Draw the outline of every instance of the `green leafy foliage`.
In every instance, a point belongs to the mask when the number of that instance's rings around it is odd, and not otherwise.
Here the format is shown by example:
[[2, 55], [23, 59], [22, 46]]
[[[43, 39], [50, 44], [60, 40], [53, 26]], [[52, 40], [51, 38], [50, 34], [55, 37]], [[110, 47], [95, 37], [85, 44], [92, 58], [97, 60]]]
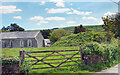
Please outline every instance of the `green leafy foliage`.
[[66, 33], [66, 30], [62, 29], [58, 29], [54, 30], [50, 35], [52, 36], [50, 36], [50, 40], [54, 43], [55, 42], [62, 37], [66, 35], [67, 31]]
[[90, 67], [96, 68], [98, 70], [96, 71], [101, 70], [106, 67], [110, 67], [116, 63], [117, 63], [119, 55], [118, 52], [118, 47], [117, 43], [113, 42], [109, 43], [102, 43], [102, 44], [95, 42], [91, 42], [89, 43], [85, 43], [82, 48], [82, 52], [83, 60], [84, 64], [89, 66]]
[[93, 41], [101, 43], [105, 41], [106, 41], [106, 36], [105, 38], [106, 32], [98, 32], [90, 31], [86, 31], [88, 32], [83, 32], [76, 34], [72, 34], [68, 36], [65, 36], [60, 39], [51, 46], [58, 46], [62, 47], [62, 46], [66, 47], [67, 46], [79, 46], [79, 45], [84, 43], [87, 42]]
[[117, 37], [120, 35], [119, 30], [120, 32], [120, 18], [119, 20], [120, 14], [116, 14], [111, 16], [102, 17], [102, 19], [104, 23], [103, 28], [106, 29], [104, 30], [108, 32], [108, 36], [107, 34], [109, 40], [111, 40], [111, 36], [110, 32], [114, 33], [116, 38]]
[[12, 73], [10, 74], [19, 73], [27, 73], [31, 71], [31, 66], [30, 62], [28, 62], [24, 61], [21, 65], [21, 60], [17, 57], [13, 57], [11, 58], [7, 56], [1, 58], [2, 62], [2, 73]]

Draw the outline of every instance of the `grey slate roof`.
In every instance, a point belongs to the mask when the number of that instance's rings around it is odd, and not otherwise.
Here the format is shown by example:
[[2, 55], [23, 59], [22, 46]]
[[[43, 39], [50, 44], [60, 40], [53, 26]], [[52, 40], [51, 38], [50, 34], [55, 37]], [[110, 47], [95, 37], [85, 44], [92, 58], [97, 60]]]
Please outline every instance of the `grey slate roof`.
[[40, 31], [18, 31], [14, 32], [1, 32], [0, 34], [0, 38], [2, 35], [2, 39], [10, 39], [23, 38], [35, 38]]

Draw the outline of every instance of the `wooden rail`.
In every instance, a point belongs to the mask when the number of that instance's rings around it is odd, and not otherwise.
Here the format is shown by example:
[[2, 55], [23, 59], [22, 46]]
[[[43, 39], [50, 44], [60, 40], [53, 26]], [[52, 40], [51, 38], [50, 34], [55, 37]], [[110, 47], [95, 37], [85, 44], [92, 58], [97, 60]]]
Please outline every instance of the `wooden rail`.
[[[34, 68], [31, 69], [42, 69], [53, 68], [62, 67], [66, 67], [76, 65], [80, 63], [77, 61], [79, 61], [83, 58], [81, 57], [82, 55], [81, 56], [82, 52], [81, 45], [79, 50], [64, 50], [49, 51], [39, 51], [25, 52], [24, 50], [20, 50], [19, 55], [20, 53], [21, 65], [25, 60], [25, 58], [31, 58], [35, 59], [30, 62], [35, 62], [31, 65], [42, 65], [46, 64], [50, 66], [51, 67], [48, 67]], [[50, 53], [48, 55], [44, 55], [36, 56], [34, 55], [33, 57], [32, 53]], [[69, 65], [62, 65], [65, 63], [69, 63], [70, 62], [74, 62], [77, 64]], [[71, 52], [71, 51], [74, 53], [72, 54], [65, 54], [59, 52]], [[65, 58], [60, 58], [52, 59], [55, 57], [57, 56], [61, 56]], [[56, 60], [64, 60], [61, 62], [56, 62], [54, 61]], [[49, 57], [53, 56], [51, 57], [54, 57], [50, 59], [46, 59]], [[52, 65], [54, 64], [59, 64], [56, 66]], [[73, 60], [73, 59], [77, 59], [80, 58], [79, 60]], [[55, 53], [57, 53], [57, 55], [52, 55]], [[48, 62], [49, 61], [53, 61], [55, 62]], [[42, 62], [43, 63], [38, 63], [38, 62]], [[39, 57], [42, 59], [37, 58]], [[77, 56], [77, 57], [74, 56], [78, 55]], [[31, 61], [26, 61], [29, 62]], [[67, 57], [68, 56], [70, 57]]]

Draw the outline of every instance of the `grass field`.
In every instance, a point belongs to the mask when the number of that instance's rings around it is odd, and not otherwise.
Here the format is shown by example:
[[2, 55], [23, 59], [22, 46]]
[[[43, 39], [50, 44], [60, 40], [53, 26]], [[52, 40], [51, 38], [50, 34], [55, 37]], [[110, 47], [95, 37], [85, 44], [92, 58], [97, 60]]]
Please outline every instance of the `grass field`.
[[[36, 51], [41, 51], [56, 50], [79, 50], [79, 47], [75, 46], [77, 47], [48, 47], [44, 48], [46, 47], [38, 48], [6, 48], [2, 49], [2, 55], [7, 57], [11, 56], [18, 57], [19, 55], [19, 51], [22, 50], [27, 51], [25, 52]], [[69, 67], [63, 67], [55, 69], [54, 68], [44, 69], [40, 70], [42, 69], [35, 70], [37, 69], [30, 71], [33, 73], [52, 73], [50, 72], [55, 73], [73, 73], [75, 72], [73, 71], [68, 71], [69, 68], [71, 68], [71, 66]], [[61, 60], [47, 61], [46, 59], [53, 59], [66, 58], [62, 56], [53, 56], [55, 57], [51, 56], [49, 57], [47, 57], [44, 61], [47, 62], [51, 63], [56, 62], [61, 62], [66, 60], [67, 59]], [[33, 53], [29, 55], [35, 56], [46, 55], [51, 54], [49, 53], [40, 53], [42, 54], [38, 53]], [[48, 65], [43, 64], [43, 65], [35, 65], [31, 67], [33, 68], [48, 67], [51, 67]], [[83, 74], [86, 73], [91, 73], [93, 72], [85, 71], [78, 71], [74, 73], [83, 73]], [[68, 65], [77, 64], [74, 62], [70, 62], [62, 64], [63, 65]], [[63, 52], [65, 53], [61, 52], [61, 54], [73, 54], [77, 52]], [[36, 60], [32, 58], [27, 58], [25, 60], [27, 61]], [[38, 59], [42, 59], [44, 57], [37, 57]], [[78, 58], [74, 59], [73, 60], [81, 60]], [[76, 55], [75, 57], [79, 57], [78, 56], [80, 57], [80, 55]], [[34, 61], [30, 63], [32, 63], [32, 64], [36, 62], [37, 61]], [[52, 65], [56, 66], [59, 64], [53, 64]], [[52, 54], [55, 55], [59, 55], [56, 53]], [[70, 55], [66, 57], [71, 57], [71, 55]], [[39, 64], [43, 63], [41, 62], [39, 62]], [[71, 61], [71, 60], [67, 60], [70, 61]]]
[[41, 51], [54, 50], [70, 50], [79, 49], [79, 47], [75, 46], [77, 47], [48, 47], [34, 48], [3, 48], [2, 51], [2, 55], [11, 56], [19, 56], [19, 52], [20, 50], [29, 51]]

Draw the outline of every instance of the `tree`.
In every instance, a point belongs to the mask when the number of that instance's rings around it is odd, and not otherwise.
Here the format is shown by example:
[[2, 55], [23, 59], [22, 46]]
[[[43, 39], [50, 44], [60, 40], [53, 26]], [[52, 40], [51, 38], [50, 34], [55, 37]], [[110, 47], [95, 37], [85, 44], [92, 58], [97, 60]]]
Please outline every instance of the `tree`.
[[11, 31], [9, 32], [18, 31], [24, 31], [24, 29], [15, 23], [11, 24], [12, 25], [5, 27], [7, 28], [3, 27], [2, 30], [1, 28], [2, 32]]
[[77, 27], [75, 27], [74, 31], [74, 35], [75, 34], [82, 32], [88, 31], [86, 28], [81, 25]]
[[51, 34], [52, 30], [47, 29], [49, 30], [40, 30], [44, 38], [44, 39], [48, 39], [50, 36], [50, 32]]
[[[119, 14], [113, 15], [111, 16], [102, 17], [102, 19], [104, 23], [102, 27], [105, 29], [105, 31], [107, 31], [107, 37], [109, 38], [107, 40], [110, 41], [114, 36], [115, 35], [115, 37], [118, 37], [120, 35], [119, 30], [120, 30], [120, 25], [119, 25], [120, 24], [120, 20], [118, 19], [120, 16]], [[113, 34], [115, 34], [113, 35]]]
[[15, 22], [13, 25], [12, 23], [8, 29], [11, 31], [24, 31], [24, 29], [16, 24]]
[[67, 31], [66, 33], [66, 30], [62, 29], [57, 29], [53, 31], [50, 35], [50, 40], [54, 43], [55, 42], [62, 37], [66, 35]]
[[2, 27], [1, 32], [9, 32], [9, 30], [7, 30], [7, 29], [4, 25], [3, 28]]
[[115, 25], [116, 33], [117, 31], [116, 37], [120, 37], [120, 13], [116, 14], [115, 18], [116, 17], [115, 21]]

